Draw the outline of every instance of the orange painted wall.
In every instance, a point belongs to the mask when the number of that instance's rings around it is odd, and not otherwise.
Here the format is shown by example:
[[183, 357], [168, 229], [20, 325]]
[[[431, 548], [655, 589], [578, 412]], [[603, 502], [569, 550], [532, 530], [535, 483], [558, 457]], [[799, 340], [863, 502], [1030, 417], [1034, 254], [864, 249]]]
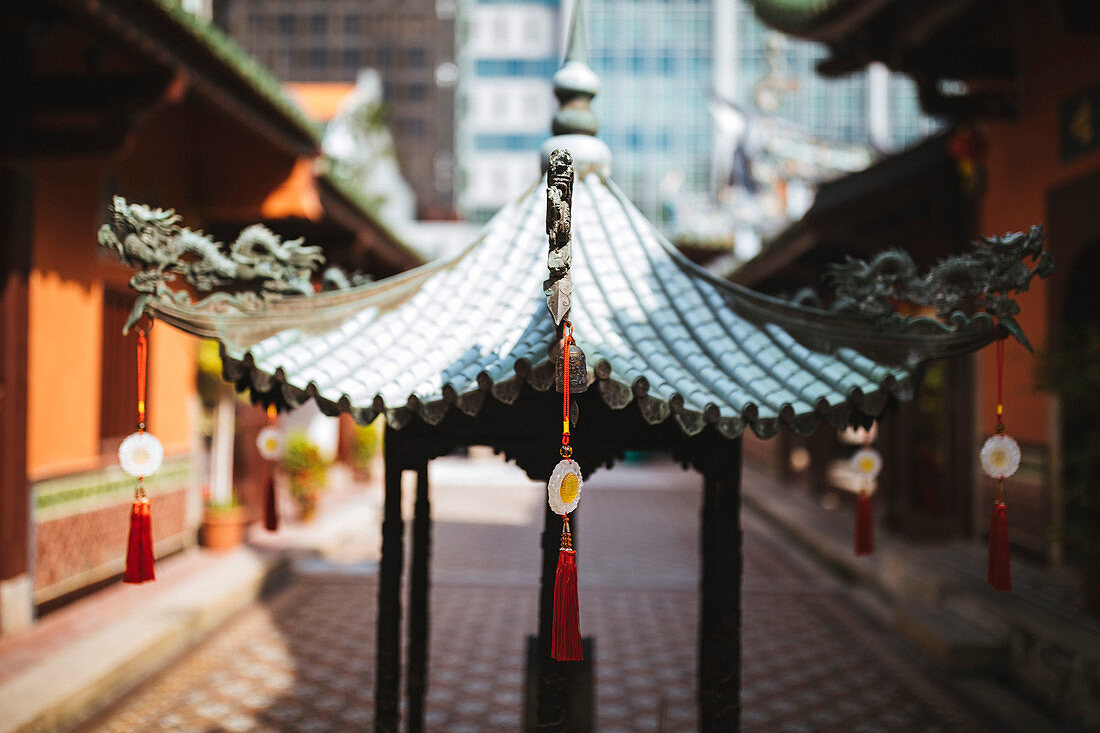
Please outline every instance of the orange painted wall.
[[[1034, 4], [1017, 4], [1011, 25], [991, 29], [991, 37], [1012, 39], [1021, 71], [1020, 106], [1023, 113], [1018, 120], [984, 123], [980, 129], [987, 143], [986, 166], [988, 184], [979, 208], [978, 231], [987, 235], [1026, 230], [1034, 223], [1042, 223], [1049, 230], [1047, 203], [1050, 190], [1100, 168], [1100, 152], [1084, 155], [1066, 164], [1061, 161], [1059, 146], [1059, 106], [1064, 99], [1100, 81], [1100, 49], [1093, 36], [1071, 34], [1062, 29], [1049, 7], [1037, 12]], [[1035, 359], [1011, 340], [1006, 351], [1006, 424], [1018, 440], [1044, 445], [1050, 443], [1049, 398], [1034, 388]], [[1043, 348], [1048, 336], [1050, 295], [1047, 282], [1035, 280], [1031, 291], [1018, 299], [1022, 309], [1020, 323], [1036, 348]], [[995, 359], [992, 348], [979, 355], [981, 373], [980, 430], [989, 431], [996, 401]], [[1059, 242], [1049, 235], [1046, 243], [1056, 259], [1056, 267], [1070, 266], [1065, 257], [1059, 260]]]
[[102, 316], [102, 285], [96, 281], [94, 256], [96, 186], [102, 166], [94, 162], [64, 163], [49, 162], [36, 165], [35, 178], [33, 269], [30, 278], [28, 344], [28, 472], [34, 475], [46, 469], [88, 468], [96, 464], [99, 455], [100, 335]]
[[[31, 277], [29, 340], [28, 471], [36, 476], [90, 468], [100, 464], [99, 442], [104, 282], [123, 289], [130, 273], [111, 261], [95, 242], [102, 215], [100, 185], [110, 161], [99, 160], [77, 161], [41, 161], [36, 168], [34, 267]], [[161, 439], [169, 453], [186, 452], [190, 446], [191, 422], [188, 404], [195, 393], [195, 340], [163, 327], [152, 341], [150, 359], [151, 405], [157, 406], [150, 416], [150, 428]]]
[[[179, 102], [166, 102], [147, 114], [119, 152], [105, 157], [40, 159], [35, 166], [34, 259], [30, 285], [28, 442], [28, 471], [33, 478], [96, 467], [116, 459], [99, 453], [102, 319], [104, 283], [123, 291], [132, 272], [95, 242], [113, 193], [141, 203], [175, 208], [193, 229], [212, 219], [258, 221], [279, 204], [278, 216], [321, 216], [308, 157], [301, 160], [275, 146], [270, 140], [198, 97], [190, 96]], [[189, 451], [193, 429], [190, 402], [195, 398], [197, 339], [161, 324], [150, 338], [150, 430], [160, 438], [169, 454]]]

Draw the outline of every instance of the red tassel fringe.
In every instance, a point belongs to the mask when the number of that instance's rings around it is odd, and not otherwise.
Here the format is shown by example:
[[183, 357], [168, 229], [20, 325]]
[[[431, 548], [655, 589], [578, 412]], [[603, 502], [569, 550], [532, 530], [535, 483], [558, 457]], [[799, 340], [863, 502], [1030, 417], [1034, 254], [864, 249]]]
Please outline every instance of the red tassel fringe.
[[132, 506], [124, 582], [137, 584], [155, 580], [153, 544], [152, 539], [150, 505], [147, 501], [135, 501]]
[[279, 524], [279, 520], [274, 477], [273, 474], [269, 479], [265, 490], [264, 513], [264, 525], [266, 530], [271, 531], [277, 531]]
[[552, 647], [551, 657], [559, 661], [579, 661], [583, 659], [581, 637], [579, 627], [579, 605], [577, 581], [576, 554], [574, 550], [561, 549], [559, 553], [554, 590]]
[[1008, 525], [1006, 506], [1003, 502], [997, 500], [992, 514], [989, 535], [988, 564], [988, 582], [996, 591], [1011, 591], [1010, 555]]
[[861, 493], [857, 501], [855, 525], [855, 538], [854, 547], [856, 556], [872, 554], [874, 546], [873, 535], [872, 506], [870, 496], [865, 493]]

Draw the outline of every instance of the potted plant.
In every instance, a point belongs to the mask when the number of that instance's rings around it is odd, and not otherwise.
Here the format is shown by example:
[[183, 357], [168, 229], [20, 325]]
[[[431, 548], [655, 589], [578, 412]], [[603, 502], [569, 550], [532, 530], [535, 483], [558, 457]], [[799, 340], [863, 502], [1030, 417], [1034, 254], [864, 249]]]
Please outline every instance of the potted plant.
[[282, 459], [282, 467], [288, 479], [290, 493], [299, 506], [301, 520], [308, 521], [315, 516], [320, 495], [325, 485], [327, 469], [327, 463], [322, 456], [319, 448], [304, 431], [293, 431], [287, 437]]
[[236, 408], [234, 395], [230, 391], [222, 389], [218, 397], [215, 408], [211, 438], [210, 483], [201, 529], [200, 541], [205, 547], [217, 550], [232, 549], [243, 541], [247, 516], [244, 507], [240, 505], [233, 488], [233, 456], [236, 421]]
[[208, 502], [205, 508], [201, 530], [202, 545], [212, 550], [224, 550], [231, 549], [241, 544], [243, 540], [246, 522], [246, 516], [244, 507], [232, 499], [229, 503]]

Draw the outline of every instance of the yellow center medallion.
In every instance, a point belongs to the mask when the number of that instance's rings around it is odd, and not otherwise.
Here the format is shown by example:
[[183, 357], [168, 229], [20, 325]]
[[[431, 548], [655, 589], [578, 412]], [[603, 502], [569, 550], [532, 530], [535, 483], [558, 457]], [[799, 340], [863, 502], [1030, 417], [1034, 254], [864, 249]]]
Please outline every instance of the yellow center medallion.
[[578, 477], [573, 473], [566, 473], [561, 482], [560, 489], [560, 497], [563, 504], [570, 504], [577, 499], [579, 488]]

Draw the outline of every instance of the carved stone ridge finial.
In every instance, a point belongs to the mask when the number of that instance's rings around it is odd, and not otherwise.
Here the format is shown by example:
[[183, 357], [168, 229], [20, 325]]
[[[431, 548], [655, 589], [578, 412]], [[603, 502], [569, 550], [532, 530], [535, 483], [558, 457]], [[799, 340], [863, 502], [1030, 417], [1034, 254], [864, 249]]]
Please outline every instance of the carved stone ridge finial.
[[312, 296], [314, 291], [310, 276], [326, 261], [319, 246], [306, 246], [303, 239], [283, 240], [261, 224], [249, 226], [227, 247], [202, 233], [178, 226], [181, 217], [174, 212], [131, 203], [117, 196], [113, 199], [111, 223], [103, 225], [98, 234], [99, 244], [114, 250], [124, 264], [140, 269], [130, 280], [131, 287], [141, 295], [127, 325], [127, 329], [140, 318], [150, 299], [161, 299], [181, 303], [190, 302], [187, 293], [174, 291], [167, 285], [179, 276], [198, 291], [205, 292], [237, 286], [240, 290], [231, 294], [219, 293], [218, 305], [220, 309], [256, 310], [266, 301], [289, 295]]
[[549, 241], [548, 265], [549, 277], [543, 285], [548, 307], [557, 326], [568, 316], [571, 304], [572, 283], [569, 274], [571, 263], [571, 209], [574, 180], [573, 159], [567, 150], [558, 149], [551, 152], [547, 177], [547, 202], [546, 229]]
[[982, 312], [998, 320], [1005, 331], [1031, 351], [1031, 345], [1014, 317], [1021, 309], [1010, 296], [1027, 290], [1033, 277], [1047, 278], [1053, 270], [1054, 258], [1043, 249], [1042, 226], [1036, 225], [1027, 232], [982, 239], [974, 244], [970, 252], [946, 257], [922, 275], [907, 252], [899, 250], [882, 252], [868, 261], [849, 257], [845, 262], [831, 265], [824, 278], [836, 291], [831, 310], [874, 318], [884, 330], [907, 330], [914, 322], [931, 320], [926, 318], [904, 318], [894, 310], [901, 303], [934, 308], [938, 318], [960, 323], [968, 320], [967, 312], [972, 314]]

